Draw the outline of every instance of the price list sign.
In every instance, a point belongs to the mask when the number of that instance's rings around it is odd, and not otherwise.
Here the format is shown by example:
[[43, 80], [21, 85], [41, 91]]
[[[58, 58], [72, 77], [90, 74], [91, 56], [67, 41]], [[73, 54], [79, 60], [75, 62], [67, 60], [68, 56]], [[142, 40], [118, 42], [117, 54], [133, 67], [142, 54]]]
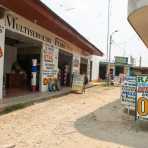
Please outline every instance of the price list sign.
[[135, 108], [135, 103], [137, 94], [136, 93], [136, 77], [129, 76], [127, 77], [126, 77], [124, 82], [122, 86], [121, 95], [121, 103], [125, 105], [126, 107], [126, 108], [134, 110]]
[[148, 76], [143, 75], [141, 76], [137, 76], [137, 93], [136, 108], [136, 119], [143, 120], [148, 120]]

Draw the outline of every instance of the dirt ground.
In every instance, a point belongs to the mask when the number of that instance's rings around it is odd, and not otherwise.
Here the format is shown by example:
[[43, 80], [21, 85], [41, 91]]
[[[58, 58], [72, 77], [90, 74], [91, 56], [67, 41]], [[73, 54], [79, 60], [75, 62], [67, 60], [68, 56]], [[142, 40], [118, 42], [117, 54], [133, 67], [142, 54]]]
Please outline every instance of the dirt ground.
[[0, 116], [0, 148], [4, 145], [14, 145], [18, 148], [125, 148], [129, 147], [136, 148], [148, 148], [148, 127], [148, 123], [135, 123], [134, 116], [127, 114], [124, 109], [120, 102], [119, 95], [120, 97], [120, 88], [107, 88], [98, 86], [88, 89], [85, 94], [70, 94], [59, 98], [36, 104], [35, 105]]

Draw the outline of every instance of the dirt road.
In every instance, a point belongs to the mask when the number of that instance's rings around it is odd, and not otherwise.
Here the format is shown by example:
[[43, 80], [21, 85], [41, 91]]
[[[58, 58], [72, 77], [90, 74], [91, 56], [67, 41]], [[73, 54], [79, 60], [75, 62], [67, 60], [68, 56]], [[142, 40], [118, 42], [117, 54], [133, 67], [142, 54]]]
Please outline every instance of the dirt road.
[[118, 88], [113, 88], [93, 87], [95, 88], [88, 89], [84, 95], [76, 94], [70, 94], [66, 96], [61, 97], [57, 99], [51, 100], [41, 103], [4, 115], [0, 116], [0, 148], [4, 145], [16, 145], [16, 148], [121, 148], [125, 147], [144, 148], [148, 148], [148, 128], [142, 128], [144, 127], [137, 128], [134, 121], [134, 117], [125, 113], [119, 99], [120, 89]]

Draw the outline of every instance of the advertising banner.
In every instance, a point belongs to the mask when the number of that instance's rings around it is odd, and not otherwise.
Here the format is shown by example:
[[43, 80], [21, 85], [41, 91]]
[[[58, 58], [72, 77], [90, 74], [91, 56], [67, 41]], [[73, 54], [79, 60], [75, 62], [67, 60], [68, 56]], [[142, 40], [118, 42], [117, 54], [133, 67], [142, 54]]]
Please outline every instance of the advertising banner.
[[78, 91], [82, 92], [84, 87], [84, 75], [74, 74], [73, 77], [72, 90], [73, 91]]
[[54, 77], [56, 73], [54, 62], [54, 47], [51, 45], [46, 44], [48, 45], [44, 46], [43, 55], [43, 66], [42, 73], [43, 71], [43, 76], [45, 80], [43, 80], [43, 84], [46, 85], [48, 85], [48, 83], [44, 83], [46, 79], [48, 79], [50, 77]]
[[57, 55], [55, 58], [55, 50], [57, 54], [57, 51], [53, 45], [49, 44], [43, 44], [42, 55], [42, 59], [41, 66], [42, 64], [41, 75], [41, 91], [44, 92], [48, 90], [48, 86], [50, 78], [51, 79], [53, 79], [57, 77], [57, 74], [58, 70], [56, 66], [57, 64]]
[[137, 100], [136, 105], [136, 119], [143, 120], [148, 120], [148, 76], [141, 75], [143, 76], [137, 76], [137, 97], [136, 102]]
[[124, 104], [126, 107], [127, 108], [130, 110], [130, 109], [135, 110], [135, 103], [137, 95], [136, 92], [136, 77], [128, 76], [124, 78], [126, 79], [125, 80], [122, 86], [121, 96], [121, 100], [122, 104]]

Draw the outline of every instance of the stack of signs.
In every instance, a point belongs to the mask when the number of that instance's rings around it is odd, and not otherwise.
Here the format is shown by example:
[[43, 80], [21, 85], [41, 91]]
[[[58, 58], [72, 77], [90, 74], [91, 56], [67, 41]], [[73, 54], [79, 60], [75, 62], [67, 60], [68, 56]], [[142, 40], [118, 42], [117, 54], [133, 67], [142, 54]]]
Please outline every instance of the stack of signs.
[[148, 120], [148, 76], [137, 76], [137, 97], [136, 102], [137, 100], [136, 105], [137, 105], [136, 108], [136, 119], [144, 120]]
[[122, 104], [124, 104], [126, 108], [133, 110], [135, 109], [135, 105], [136, 95], [137, 97], [136, 92], [136, 77], [131, 76], [127, 76], [126, 78], [125, 76], [125, 80], [122, 86], [121, 99]]
[[74, 74], [73, 77], [72, 90], [74, 91], [78, 91], [82, 92], [84, 87], [84, 75]]

